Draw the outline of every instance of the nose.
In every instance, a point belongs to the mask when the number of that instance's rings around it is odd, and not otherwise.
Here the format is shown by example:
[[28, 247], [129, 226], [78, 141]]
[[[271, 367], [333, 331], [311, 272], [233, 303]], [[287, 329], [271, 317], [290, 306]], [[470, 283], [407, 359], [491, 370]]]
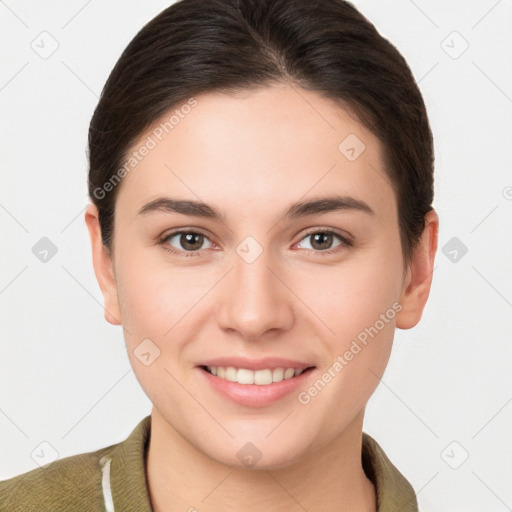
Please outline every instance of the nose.
[[219, 324], [222, 329], [235, 332], [243, 339], [255, 341], [272, 336], [276, 336], [278, 332], [290, 329], [294, 321], [293, 294], [287, 286], [290, 277], [276, 262], [268, 250], [264, 250], [253, 262], [235, 253], [233, 259], [233, 268], [226, 278], [218, 297], [219, 305], [217, 311]]

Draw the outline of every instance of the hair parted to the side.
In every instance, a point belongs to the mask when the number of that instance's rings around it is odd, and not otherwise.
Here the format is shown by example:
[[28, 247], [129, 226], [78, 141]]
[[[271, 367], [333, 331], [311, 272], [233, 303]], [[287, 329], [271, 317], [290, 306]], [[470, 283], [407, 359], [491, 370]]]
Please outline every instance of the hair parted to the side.
[[120, 186], [104, 187], [123, 165], [129, 149], [153, 124], [172, 108], [202, 93], [214, 91], [233, 92], [285, 82], [316, 92], [322, 96], [334, 100], [352, 112], [383, 144], [387, 174], [396, 192], [403, 256], [407, 263], [424, 227], [424, 215], [432, 209], [434, 156], [432, 135], [423, 98], [406, 61], [394, 46], [379, 34], [374, 26], [349, 2], [340, 0], [182, 0], [167, 8], [142, 28], [121, 55], [107, 80], [90, 124], [88, 153], [89, 161], [88, 189], [91, 200], [98, 208], [103, 242], [108, 251], [112, 250], [115, 203]]

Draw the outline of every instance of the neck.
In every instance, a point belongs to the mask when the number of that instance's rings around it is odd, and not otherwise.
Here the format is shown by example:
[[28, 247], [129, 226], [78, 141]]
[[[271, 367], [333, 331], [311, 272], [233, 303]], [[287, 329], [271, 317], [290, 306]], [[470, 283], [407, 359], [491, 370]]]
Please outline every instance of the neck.
[[324, 447], [312, 453], [306, 454], [297, 462], [284, 468], [272, 470], [261, 469], [257, 470], [237, 469], [222, 464], [199, 451], [170, 426], [154, 407], [152, 410], [151, 433], [146, 463], [148, 486], [154, 512], [215, 512], [232, 510], [282, 512], [305, 510], [309, 512], [347, 511], [376, 512], [376, 499], [374, 486], [364, 473], [361, 462], [362, 424], [364, 409], [346, 429]]

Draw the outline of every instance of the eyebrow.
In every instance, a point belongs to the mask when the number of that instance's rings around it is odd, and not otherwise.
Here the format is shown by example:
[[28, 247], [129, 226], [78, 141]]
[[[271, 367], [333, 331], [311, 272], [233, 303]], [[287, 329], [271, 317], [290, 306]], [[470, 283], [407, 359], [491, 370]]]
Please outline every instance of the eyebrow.
[[[349, 196], [337, 196], [323, 197], [295, 203], [290, 207], [284, 215], [282, 219], [290, 220], [317, 214], [327, 213], [334, 211], [358, 211], [372, 215], [376, 214], [369, 205], [363, 201]], [[141, 207], [138, 213], [140, 215], [146, 215], [153, 212], [157, 212], [176, 213], [186, 215], [199, 217], [224, 222], [225, 218], [224, 214], [214, 207], [205, 203], [200, 201], [179, 199], [168, 197], [160, 197]]]

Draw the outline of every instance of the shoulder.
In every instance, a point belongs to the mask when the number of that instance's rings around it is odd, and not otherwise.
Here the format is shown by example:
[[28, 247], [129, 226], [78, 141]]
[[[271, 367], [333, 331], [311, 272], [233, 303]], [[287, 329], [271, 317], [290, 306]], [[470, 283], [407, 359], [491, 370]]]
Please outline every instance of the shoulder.
[[101, 480], [102, 476], [102, 463], [117, 447], [119, 443], [95, 451], [66, 457], [55, 461], [49, 464], [0, 482], [0, 512], [37, 512], [48, 510], [53, 512], [66, 511], [104, 511], [104, 505]]
[[66, 457], [44, 466], [0, 482], [0, 512], [104, 512], [106, 506], [113, 507], [112, 502], [116, 502], [118, 510], [151, 510], [150, 501], [145, 481], [145, 456], [150, 436], [151, 417], [147, 416], [141, 420], [128, 437], [121, 442], [93, 451]]

